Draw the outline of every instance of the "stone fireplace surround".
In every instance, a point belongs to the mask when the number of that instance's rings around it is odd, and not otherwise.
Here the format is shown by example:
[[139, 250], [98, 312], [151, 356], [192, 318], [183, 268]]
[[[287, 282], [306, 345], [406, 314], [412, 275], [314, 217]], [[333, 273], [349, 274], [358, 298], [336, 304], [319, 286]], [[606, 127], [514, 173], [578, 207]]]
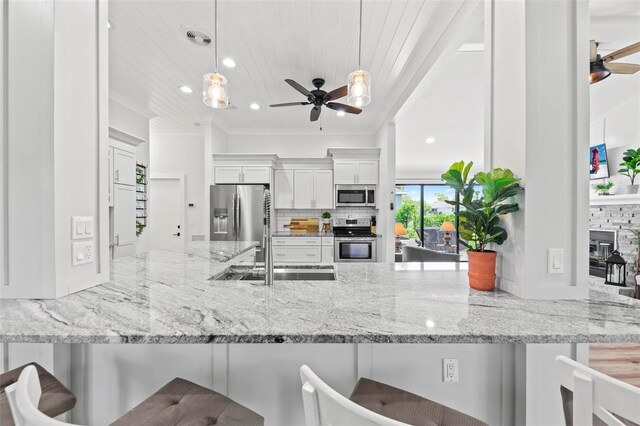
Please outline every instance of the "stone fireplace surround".
[[635, 284], [634, 277], [636, 273], [635, 267], [638, 251], [638, 247], [629, 229], [640, 229], [640, 204], [616, 204], [614, 205], [590, 205], [589, 226], [590, 230], [609, 230], [617, 232], [617, 239], [618, 249], [622, 256], [627, 262], [627, 286], [632, 286]]

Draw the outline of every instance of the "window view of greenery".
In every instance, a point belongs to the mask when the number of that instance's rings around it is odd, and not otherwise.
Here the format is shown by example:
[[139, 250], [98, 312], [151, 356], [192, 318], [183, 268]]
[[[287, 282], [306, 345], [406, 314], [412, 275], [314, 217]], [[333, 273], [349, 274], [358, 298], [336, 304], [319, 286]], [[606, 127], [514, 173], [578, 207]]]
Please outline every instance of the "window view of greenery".
[[[445, 202], [449, 200], [454, 200], [456, 195], [454, 190], [445, 185], [397, 185], [396, 190], [396, 222], [403, 224], [407, 232], [406, 238], [414, 239], [419, 245], [434, 249], [442, 249], [444, 234], [440, 229], [443, 223], [447, 221], [456, 225], [455, 208]], [[456, 232], [452, 232], [451, 246], [457, 246]]]
[[[401, 238], [414, 240], [417, 245], [440, 251], [459, 251], [465, 248], [458, 244], [457, 231], [450, 232], [450, 245], [445, 245], [445, 232], [441, 229], [444, 222], [450, 222], [457, 230], [456, 208], [446, 203], [447, 200], [454, 200], [457, 195], [453, 189], [445, 185], [433, 184], [421, 184], [417, 185], [396, 185], [396, 223], [401, 223], [406, 230], [406, 234]], [[482, 190], [482, 186], [476, 186], [476, 192], [479, 197]]]

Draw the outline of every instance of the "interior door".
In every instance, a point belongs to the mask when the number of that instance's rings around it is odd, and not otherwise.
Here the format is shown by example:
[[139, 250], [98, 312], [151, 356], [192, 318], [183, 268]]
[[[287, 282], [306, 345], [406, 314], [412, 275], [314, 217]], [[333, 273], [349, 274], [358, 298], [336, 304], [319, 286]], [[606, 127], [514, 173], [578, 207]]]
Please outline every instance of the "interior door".
[[275, 170], [274, 187], [274, 207], [277, 209], [290, 209], [294, 207], [294, 196], [293, 192], [294, 188], [294, 174], [293, 170]]
[[313, 170], [295, 170], [294, 179], [294, 204], [296, 209], [308, 209], [313, 208], [312, 202], [313, 198]]
[[114, 185], [113, 229], [112, 235], [113, 253], [113, 258], [116, 258], [135, 254], [136, 234], [136, 194], [134, 186], [120, 185]]
[[314, 207], [320, 209], [330, 209], [334, 208], [333, 201], [334, 188], [333, 183], [333, 170], [315, 170], [314, 173], [313, 188], [315, 202], [314, 203]]
[[150, 249], [160, 249], [168, 247], [184, 241], [184, 229], [182, 221], [183, 219], [181, 200], [184, 198], [183, 189], [180, 179], [155, 179], [151, 178], [149, 182], [149, 224], [148, 229], [150, 233]]

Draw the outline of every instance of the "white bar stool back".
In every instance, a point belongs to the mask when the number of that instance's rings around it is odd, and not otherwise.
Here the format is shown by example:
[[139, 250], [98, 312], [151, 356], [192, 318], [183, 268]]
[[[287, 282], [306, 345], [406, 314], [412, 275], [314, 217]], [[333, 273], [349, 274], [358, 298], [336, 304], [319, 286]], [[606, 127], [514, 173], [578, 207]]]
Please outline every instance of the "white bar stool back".
[[626, 426], [617, 416], [640, 425], [640, 389], [627, 383], [615, 379], [581, 364], [564, 356], [557, 356], [556, 361], [560, 374], [560, 385], [573, 392], [573, 425], [592, 426], [594, 414], [607, 425], [614, 426]]

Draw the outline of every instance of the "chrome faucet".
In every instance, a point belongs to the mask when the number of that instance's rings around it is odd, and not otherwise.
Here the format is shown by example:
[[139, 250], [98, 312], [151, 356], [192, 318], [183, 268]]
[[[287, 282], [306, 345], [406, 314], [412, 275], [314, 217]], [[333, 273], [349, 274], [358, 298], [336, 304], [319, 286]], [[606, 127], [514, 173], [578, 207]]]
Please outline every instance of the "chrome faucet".
[[264, 245], [265, 275], [265, 285], [269, 286], [273, 284], [274, 272], [272, 249], [271, 222], [271, 193], [269, 189], [265, 189], [263, 195], [263, 201]]

